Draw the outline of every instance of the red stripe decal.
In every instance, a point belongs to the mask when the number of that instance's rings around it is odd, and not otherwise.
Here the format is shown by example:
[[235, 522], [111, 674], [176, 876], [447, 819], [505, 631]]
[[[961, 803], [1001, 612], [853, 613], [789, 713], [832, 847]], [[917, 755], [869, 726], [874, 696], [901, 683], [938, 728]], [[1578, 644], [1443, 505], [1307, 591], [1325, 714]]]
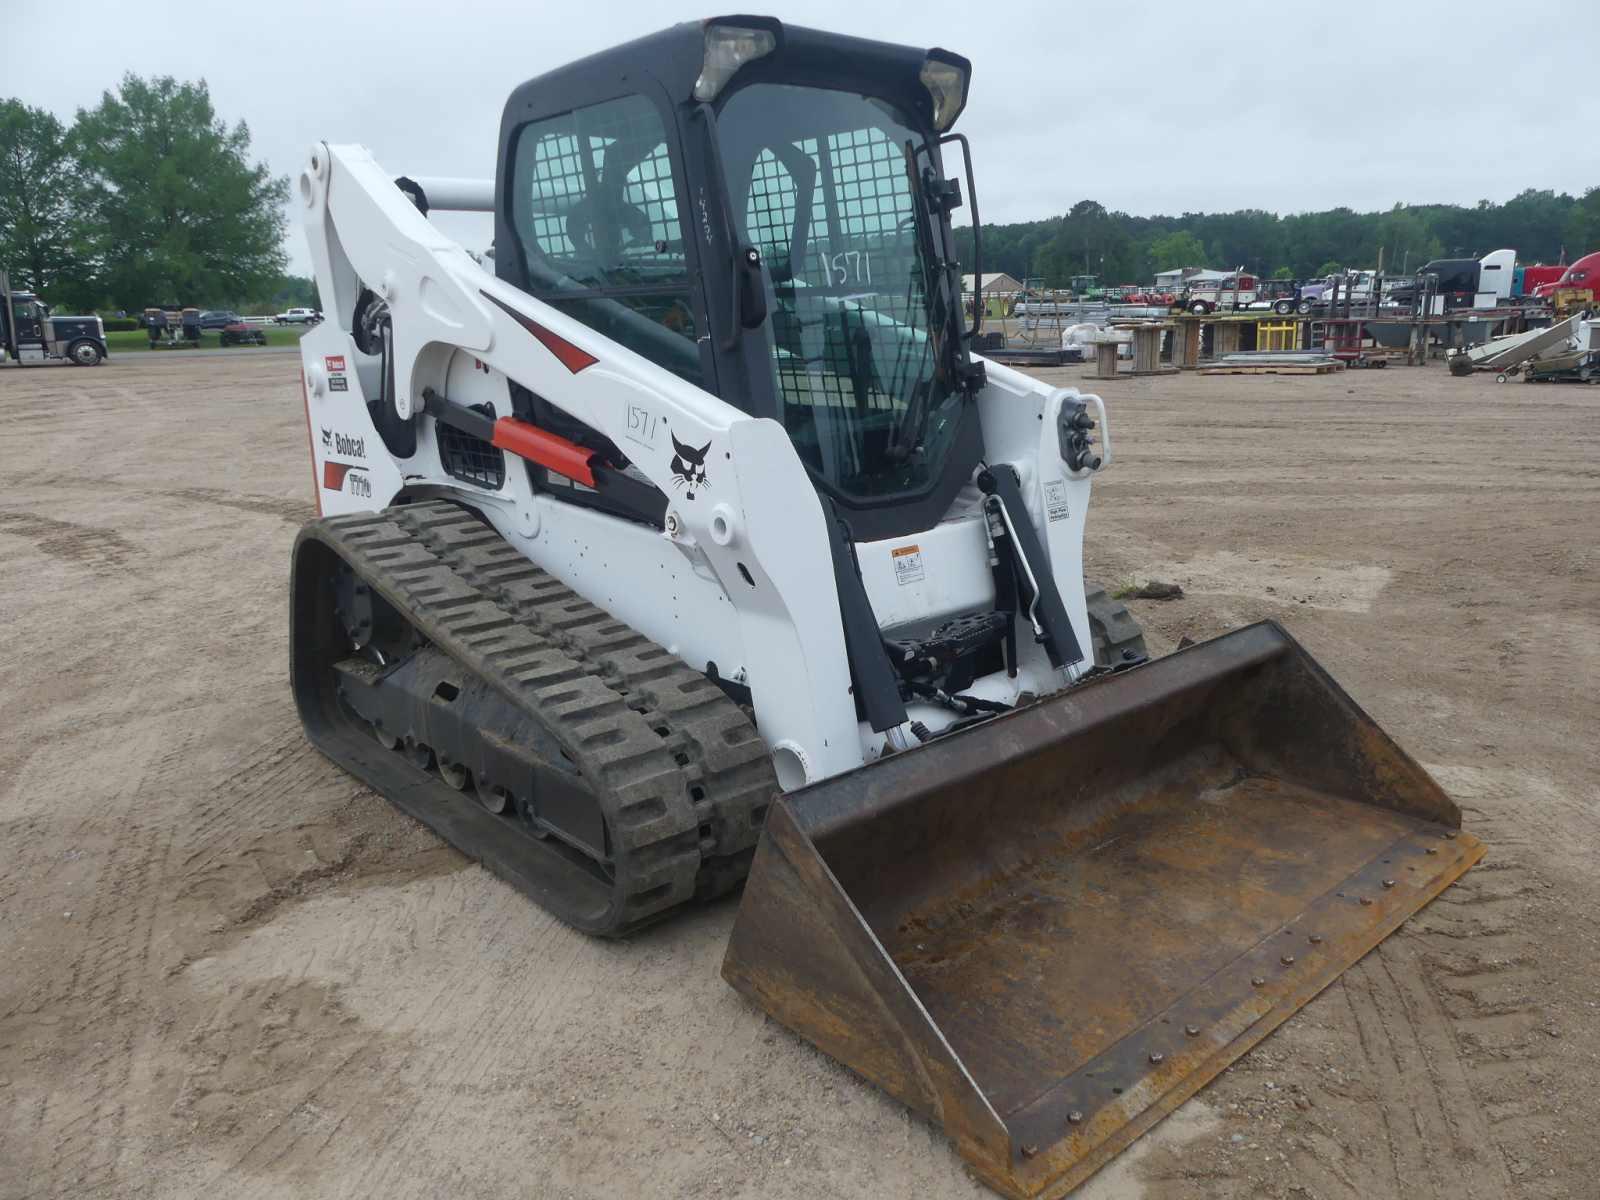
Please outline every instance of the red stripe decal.
[[480, 290], [480, 294], [511, 316], [517, 323], [538, 340], [571, 372], [575, 374], [599, 361], [596, 357], [560, 337], [496, 297]]
[[515, 417], [501, 417], [494, 423], [492, 444], [590, 487], [596, 486], [590, 462], [595, 452]]
[[308, 440], [308, 453], [310, 457], [313, 469], [313, 494], [317, 511], [319, 517], [323, 515], [320, 491], [316, 486], [316, 461], [309, 409], [309, 397], [304, 370], [302, 370], [300, 380], [302, 388], [302, 395], [305, 414]]
[[329, 490], [342, 491], [345, 479], [352, 467], [348, 464], [330, 461], [325, 461], [323, 465], [323, 487]]

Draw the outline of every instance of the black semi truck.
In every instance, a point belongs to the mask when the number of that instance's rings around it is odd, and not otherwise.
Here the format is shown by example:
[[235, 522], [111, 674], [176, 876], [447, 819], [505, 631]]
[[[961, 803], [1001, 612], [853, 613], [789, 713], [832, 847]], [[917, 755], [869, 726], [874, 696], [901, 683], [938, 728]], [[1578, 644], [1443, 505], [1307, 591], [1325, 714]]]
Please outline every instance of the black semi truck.
[[97, 316], [53, 316], [46, 305], [32, 292], [11, 291], [8, 275], [0, 269], [0, 296], [6, 299], [0, 307], [0, 363], [8, 359], [25, 364], [62, 360], [83, 366], [94, 366], [103, 361], [108, 352], [102, 320]]

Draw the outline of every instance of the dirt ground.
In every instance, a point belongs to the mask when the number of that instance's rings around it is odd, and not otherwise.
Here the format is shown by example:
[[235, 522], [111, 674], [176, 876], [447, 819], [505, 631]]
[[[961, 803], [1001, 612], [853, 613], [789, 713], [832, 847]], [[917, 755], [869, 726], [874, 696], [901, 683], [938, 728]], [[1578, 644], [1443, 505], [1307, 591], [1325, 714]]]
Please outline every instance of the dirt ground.
[[[0, 676], [7, 684], [0, 752], [0, 1197], [836, 1197], [983, 1197], [940, 1134], [770, 1022], [722, 983], [717, 970], [735, 903], [703, 909], [620, 945], [574, 935], [320, 758], [303, 743], [286, 684], [286, 571], [296, 525], [311, 516], [311, 474], [294, 355], [0, 371]], [[1298, 377], [1173, 378], [1105, 383], [1117, 453], [1090, 510], [1090, 574], [1118, 586], [1154, 578], [1183, 584], [1184, 599], [1134, 603], [1156, 649], [1276, 616], [1459, 800], [1490, 853], [1482, 865], [1078, 1193], [1085, 1200], [1491, 1200], [1595, 1197], [1600, 1170], [1600, 548], [1600, 389], [1451, 380], [1441, 367]], [[1052, 374], [1089, 389], [1076, 367]]]

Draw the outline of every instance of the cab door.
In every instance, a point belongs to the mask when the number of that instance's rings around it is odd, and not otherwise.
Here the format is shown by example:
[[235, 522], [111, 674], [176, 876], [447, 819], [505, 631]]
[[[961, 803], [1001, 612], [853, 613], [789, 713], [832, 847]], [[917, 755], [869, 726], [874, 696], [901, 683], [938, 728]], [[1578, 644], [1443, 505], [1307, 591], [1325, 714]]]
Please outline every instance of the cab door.
[[0, 270], [0, 363], [4, 362], [7, 352], [15, 354], [15, 336], [12, 323], [13, 319], [10, 291], [9, 277], [5, 271]]
[[17, 347], [32, 344], [42, 344], [44, 340], [43, 306], [35, 300], [12, 298], [10, 302], [12, 311], [13, 336]]

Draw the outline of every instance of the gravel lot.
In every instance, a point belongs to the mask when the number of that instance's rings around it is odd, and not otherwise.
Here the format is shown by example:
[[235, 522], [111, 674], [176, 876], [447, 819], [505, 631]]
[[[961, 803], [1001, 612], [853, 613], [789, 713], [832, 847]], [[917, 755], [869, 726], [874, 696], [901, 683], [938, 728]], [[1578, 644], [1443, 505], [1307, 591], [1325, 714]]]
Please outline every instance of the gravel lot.
[[[0, 1197], [868, 1197], [984, 1197], [938, 1133], [762, 1017], [717, 976], [734, 902], [703, 909], [622, 945], [573, 935], [307, 749], [286, 687], [286, 572], [295, 527], [313, 515], [305, 423], [293, 356], [174, 361], [120, 358], [101, 368], [0, 369], [0, 673], [7, 685], [0, 777]], [[1090, 384], [1078, 368], [1046, 373], [1107, 396], [1118, 458], [1097, 491], [1090, 522], [1090, 574], [1118, 586], [1154, 578], [1184, 585], [1184, 599], [1133, 603], [1156, 649], [1275, 616], [1458, 798], [1489, 851], [1486, 862], [1077, 1194], [1087, 1200], [1593, 1198], [1600, 1167], [1600, 531], [1600, 389], [1453, 380], [1438, 366], [1305, 377], [1172, 378]]]

